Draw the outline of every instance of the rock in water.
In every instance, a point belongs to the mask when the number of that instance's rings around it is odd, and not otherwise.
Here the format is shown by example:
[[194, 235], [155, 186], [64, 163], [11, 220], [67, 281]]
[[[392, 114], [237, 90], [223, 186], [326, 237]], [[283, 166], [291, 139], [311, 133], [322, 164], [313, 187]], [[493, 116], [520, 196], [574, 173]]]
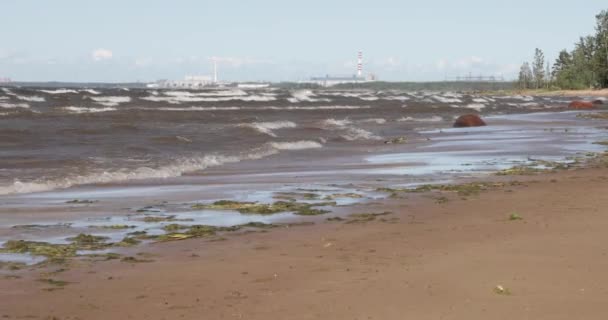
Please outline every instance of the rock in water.
[[478, 115], [472, 114], [466, 114], [468, 115], [463, 115], [456, 119], [456, 120], [453, 126], [456, 128], [465, 127], [473, 127], [486, 126], [486, 124]]
[[592, 101], [593, 105], [603, 105], [604, 103], [604, 101], [600, 99], [596, 99], [598, 100], [594, 100], [593, 103]]
[[594, 108], [594, 104], [590, 102], [586, 101], [572, 101], [569, 105], [568, 107], [571, 109], [592, 109]]

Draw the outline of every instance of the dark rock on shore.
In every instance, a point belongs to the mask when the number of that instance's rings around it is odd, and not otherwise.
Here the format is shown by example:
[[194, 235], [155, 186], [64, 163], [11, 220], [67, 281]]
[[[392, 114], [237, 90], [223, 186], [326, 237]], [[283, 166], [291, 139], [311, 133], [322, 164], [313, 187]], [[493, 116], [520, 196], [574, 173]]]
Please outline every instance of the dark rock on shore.
[[473, 127], [486, 126], [486, 124], [478, 115], [472, 114], [466, 114], [468, 115], [463, 115], [456, 119], [455, 123], [454, 123], [453, 127], [457, 128], [466, 127]]
[[595, 108], [594, 104], [592, 102], [584, 101], [580, 101], [576, 100], [578, 101], [573, 101], [569, 104], [568, 108], [573, 109], [577, 109], [582, 110], [587, 109], [591, 109]]

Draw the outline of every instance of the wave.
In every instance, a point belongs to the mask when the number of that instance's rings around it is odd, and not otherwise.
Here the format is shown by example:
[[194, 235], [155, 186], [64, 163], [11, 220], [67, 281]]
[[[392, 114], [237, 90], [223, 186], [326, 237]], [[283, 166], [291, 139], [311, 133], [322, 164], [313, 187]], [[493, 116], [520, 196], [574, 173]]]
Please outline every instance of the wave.
[[154, 111], [152, 110], [163, 111], [223, 111], [246, 110], [343, 110], [364, 109], [368, 109], [372, 107], [368, 106], [343, 106], [337, 105], [335, 106], [287, 106], [281, 107], [275, 106], [253, 107], [238, 106], [220, 107], [199, 107], [195, 106], [189, 107], [179, 107], [141, 108], [137, 109], [143, 110], [147, 110]]
[[440, 96], [434, 95], [436, 96], [432, 96], [432, 98], [440, 102], [445, 103], [460, 103], [463, 101], [458, 98], [444, 96]]
[[379, 97], [373, 96], [362, 96], [358, 98], [365, 101], [376, 101], [380, 99]]
[[126, 103], [131, 101], [131, 98], [126, 96], [104, 96], [100, 97], [88, 97], [93, 100], [97, 103], [104, 106], [108, 107], [112, 107], [117, 106], [122, 103]]
[[78, 92], [78, 91], [70, 89], [64, 89], [48, 90], [44, 90], [40, 89], [39, 92], [45, 93], [53, 95], [58, 94], [63, 94], [72, 93], [77, 94]]
[[329, 126], [344, 127], [348, 125], [352, 124], [352, 121], [348, 119], [339, 120], [332, 118], [328, 118], [330, 119], [323, 120], [322, 123], [323, 126]]
[[314, 141], [309, 141], [303, 140], [305, 141], [285, 142], [272, 142], [271, 141], [270, 146], [278, 150], [299, 150], [312, 149], [321, 148], [323, 147], [321, 143]]
[[463, 106], [461, 105], [450, 105], [450, 107], [454, 108], [458, 108], [473, 109], [479, 112], [481, 112], [482, 109], [486, 108], [486, 105], [479, 103], [472, 103]]
[[329, 102], [332, 100], [325, 98], [313, 98], [317, 96], [316, 95], [316, 94], [309, 90], [299, 90], [301, 91], [297, 91], [291, 92], [291, 97], [286, 99], [291, 103], [304, 102]]
[[384, 100], [401, 101], [405, 101], [410, 100], [410, 98], [406, 96], [386, 96], [381, 98]]
[[387, 122], [386, 119], [380, 118], [372, 118], [370, 119], [366, 119], [358, 121], [360, 123], [370, 123], [381, 124], [385, 124]]
[[32, 182], [22, 182], [18, 180], [14, 181], [11, 186], [0, 187], [0, 194], [33, 193], [67, 188], [78, 185], [113, 183], [119, 183], [133, 180], [152, 179], [160, 179], [178, 177], [188, 173], [194, 172], [221, 165], [249, 160], [255, 160], [267, 157], [278, 153], [283, 150], [300, 150], [323, 147], [318, 142], [310, 141], [296, 141], [294, 142], [270, 142], [244, 153], [231, 156], [218, 154], [204, 155], [186, 158], [177, 159], [172, 164], [161, 166], [155, 168], [149, 167], [141, 167], [134, 169], [129, 169], [125, 168], [112, 171], [102, 171], [84, 175], [76, 175], [68, 177], [51, 180], [40, 179]]
[[15, 109], [19, 108], [24, 109], [29, 109], [30, 107], [28, 104], [24, 103], [10, 104], [12, 103], [0, 103], [0, 107], [6, 109]]
[[345, 132], [340, 136], [344, 139], [348, 141], [365, 140], [378, 140], [382, 138], [378, 136], [369, 131], [359, 128], [352, 126], [352, 121], [348, 119], [338, 120], [331, 118], [325, 120], [321, 122], [322, 126], [326, 128], [338, 130], [342, 130]]
[[139, 98], [142, 100], [154, 102], [164, 102], [172, 104], [180, 104], [184, 102], [223, 102], [232, 101], [255, 102], [264, 102], [275, 101], [276, 97], [272, 96], [262, 95], [253, 95], [249, 96], [227, 96], [209, 97], [187, 96], [151, 96]]
[[194, 93], [186, 91], [166, 91], [162, 93], [167, 96], [178, 97], [225, 97], [248, 96], [247, 92], [240, 90], [223, 90], [225, 91], [205, 92], [200, 92]]
[[103, 112], [116, 111], [117, 109], [112, 107], [98, 108], [93, 108], [79, 107], [69, 106], [67, 107], [63, 107], [63, 109], [71, 113], [77, 114], [90, 113], [98, 113]]
[[439, 116], [431, 116], [433, 117], [424, 118], [404, 117], [401, 118], [396, 121], [403, 122], [439, 122], [443, 121], [443, 118]]
[[274, 122], [257, 122], [241, 124], [237, 126], [251, 128], [261, 133], [268, 135], [272, 137], [276, 137], [276, 134], [272, 131], [285, 128], [295, 128], [298, 126], [294, 122], [288, 121], [276, 121]]
[[101, 92], [91, 89], [82, 89], [84, 90], [80, 90], [80, 92], [85, 92], [90, 94], [97, 95], [101, 94]]
[[379, 140], [382, 138], [378, 136], [369, 131], [360, 128], [352, 127], [348, 127], [345, 134], [341, 135], [341, 137], [348, 141], [365, 140]]
[[46, 101], [44, 97], [36, 96], [23, 96], [12, 93], [6, 93], [12, 95], [18, 99], [23, 101], [32, 102], [44, 102]]

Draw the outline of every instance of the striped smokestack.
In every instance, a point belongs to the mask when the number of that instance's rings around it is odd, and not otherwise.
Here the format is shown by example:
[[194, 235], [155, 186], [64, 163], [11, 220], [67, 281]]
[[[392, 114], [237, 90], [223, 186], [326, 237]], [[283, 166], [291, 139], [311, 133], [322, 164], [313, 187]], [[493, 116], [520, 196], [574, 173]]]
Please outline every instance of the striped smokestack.
[[361, 51], [359, 51], [358, 54], [357, 75], [358, 77], [362, 77], [363, 61], [363, 56]]

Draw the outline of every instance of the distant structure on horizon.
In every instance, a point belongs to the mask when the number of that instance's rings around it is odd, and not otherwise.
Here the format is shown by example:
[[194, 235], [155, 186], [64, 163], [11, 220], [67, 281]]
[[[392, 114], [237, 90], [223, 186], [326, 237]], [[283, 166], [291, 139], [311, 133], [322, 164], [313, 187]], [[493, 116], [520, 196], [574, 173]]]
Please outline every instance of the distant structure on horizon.
[[355, 84], [359, 83], [372, 82], [377, 80], [376, 76], [371, 73], [365, 76], [363, 74], [363, 54], [359, 50], [357, 58], [357, 70], [356, 74], [349, 76], [337, 75], [327, 75], [323, 77], [313, 77], [308, 81], [304, 81], [304, 83], [310, 83], [319, 85], [324, 87], [328, 87], [340, 84]]
[[503, 75], [499, 75], [497, 76], [493, 75], [489, 76], [479, 75], [475, 76], [471, 73], [467, 74], [469, 75], [462, 76], [458, 76], [450, 78], [446, 77], [445, 81], [467, 82], [506, 82], [506, 81]]
[[200, 89], [206, 87], [219, 85], [218, 76], [217, 59], [212, 57], [213, 65], [213, 76], [203, 75], [191, 75], [187, 76], [182, 80], [159, 80], [153, 83], [146, 84], [146, 87], [151, 88], [165, 88]]
[[0, 77], [0, 84], [12, 83], [10, 82], [12, 82], [11, 78], [5, 77]]

